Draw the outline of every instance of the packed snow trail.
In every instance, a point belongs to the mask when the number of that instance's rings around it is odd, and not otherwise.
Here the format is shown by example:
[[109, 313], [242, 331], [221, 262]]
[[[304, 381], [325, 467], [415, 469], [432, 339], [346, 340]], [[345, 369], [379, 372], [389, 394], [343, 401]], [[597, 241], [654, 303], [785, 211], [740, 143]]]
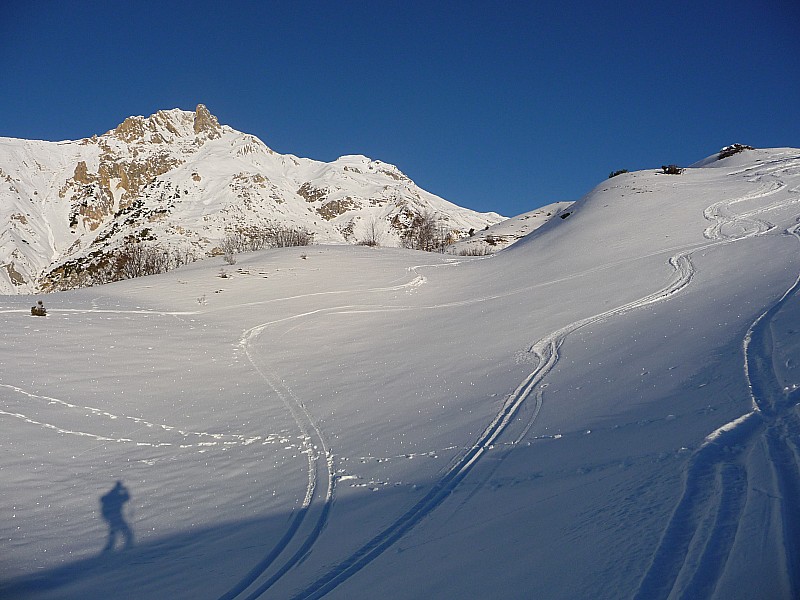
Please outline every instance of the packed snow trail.
[[[347, 567], [340, 570], [325, 587], [328, 591], [370, 562], [431, 512], [445, 499], [505, 430], [534, 388], [555, 364], [558, 358], [557, 348], [566, 335], [579, 328], [654, 302], [659, 302], [678, 292], [690, 282], [693, 272], [691, 262], [686, 255], [678, 255], [670, 260], [676, 274], [672, 282], [654, 294], [572, 324], [543, 339], [531, 350], [537, 357], [538, 366], [506, 400], [502, 408], [479, 438], [440, 479], [425, 497], [349, 559]], [[239, 596], [258, 582], [257, 588], [245, 598], [255, 599], [268, 590], [276, 581], [305, 556], [323, 528], [329, 512], [334, 482], [332, 472], [332, 457], [328, 459], [329, 493], [309, 533], [297, 535], [315, 497], [318, 468], [311, 467], [313, 454], [309, 452], [309, 486], [304, 504], [294, 517], [286, 534], [271, 552], [222, 598], [228, 600]], [[411, 307], [367, 307], [354, 305], [323, 308], [293, 315], [253, 327], [242, 336], [242, 343], [252, 364], [292, 413], [304, 433], [316, 430], [318, 447], [327, 448], [320, 433], [303, 404], [286, 387], [275, 384], [278, 378], [256, 363], [249, 346], [254, 338], [275, 324], [322, 314], [354, 312], [384, 312], [392, 310], [411, 310]], [[267, 577], [266, 573], [280, 555], [286, 554], [286, 550], [295, 535], [304, 541], [298, 550], [272, 575]], [[507, 295], [494, 296], [449, 304], [424, 307], [430, 310], [483, 302]], [[410, 269], [413, 273], [423, 267], [440, 265], [419, 265]], [[418, 275], [411, 284], [399, 287], [415, 286], [420, 279]], [[537, 409], [527, 428], [533, 425]], [[537, 405], [540, 409], [541, 396], [537, 395]], [[367, 291], [386, 291], [385, 287]]]
[[473, 445], [464, 452], [422, 499], [358, 550], [300, 593], [293, 597], [297, 600], [308, 598], [320, 598], [345, 581], [373, 560], [427, 516], [446, 499], [486, 452], [506, 430], [527, 398], [558, 361], [558, 349], [566, 336], [578, 329], [669, 298], [686, 287], [693, 277], [694, 269], [687, 254], [679, 254], [669, 260], [675, 271], [673, 278], [665, 287], [647, 296], [566, 326], [538, 341], [528, 350], [536, 356], [536, 367], [507, 398], [501, 409]]
[[[800, 502], [800, 476], [796, 438], [800, 425], [796, 409], [800, 395], [796, 391], [787, 394], [778, 384], [772, 367], [769, 325], [782, 306], [800, 289], [800, 277], [782, 297], [753, 323], [745, 340], [745, 372], [755, 405], [753, 411], [712, 433], [691, 459], [686, 473], [683, 494], [662, 537], [659, 547], [637, 593], [636, 598], [697, 598], [698, 580], [706, 592], [712, 592], [716, 581], [711, 575], [720, 576], [727, 560], [746, 501], [748, 475], [745, 457], [759, 444], [766, 444], [773, 471], [776, 497], [781, 499], [780, 517], [783, 524], [784, 568], [779, 570], [787, 576], [786, 586], [791, 598], [800, 590], [797, 579], [800, 565], [796, 540], [800, 539], [800, 520], [795, 510]], [[703, 527], [703, 514], [716, 511], [716, 520], [710, 528]], [[699, 546], [703, 549], [702, 559], [695, 562], [691, 546]], [[705, 531], [705, 539], [695, 539]]]

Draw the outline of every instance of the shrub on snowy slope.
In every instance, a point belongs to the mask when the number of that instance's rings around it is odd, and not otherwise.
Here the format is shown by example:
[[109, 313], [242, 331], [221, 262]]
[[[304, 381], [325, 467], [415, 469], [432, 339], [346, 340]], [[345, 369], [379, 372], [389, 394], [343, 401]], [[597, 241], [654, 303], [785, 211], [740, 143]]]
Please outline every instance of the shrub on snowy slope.
[[745, 150], [751, 150], [755, 149], [751, 146], [737, 143], [724, 147], [719, 151], [718, 158], [720, 160], [732, 156]]
[[260, 227], [250, 227], [229, 232], [222, 241], [219, 248], [223, 255], [274, 248], [305, 246], [313, 244], [314, 234], [302, 228], [291, 227], [287, 225], [271, 225]]
[[433, 252], [444, 252], [445, 248], [453, 242], [451, 232], [447, 230], [440, 220], [435, 217], [433, 213], [427, 212], [415, 216], [409, 228], [404, 232], [402, 240], [404, 248]]

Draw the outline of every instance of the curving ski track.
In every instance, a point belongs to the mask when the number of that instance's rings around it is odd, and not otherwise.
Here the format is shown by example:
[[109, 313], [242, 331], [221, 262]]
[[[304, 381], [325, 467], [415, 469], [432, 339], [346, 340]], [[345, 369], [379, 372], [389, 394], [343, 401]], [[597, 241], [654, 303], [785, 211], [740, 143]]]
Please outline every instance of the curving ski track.
[[[764, 221], [751, 218], [757, 214], [785, 206], [782, 202], [751, 211], [745, 217], [729, 216], [726, 209], [736, 203], [762, 198], [776, 193], [785, 187], [783, 182], [769, 182], [754, 193], [710, 206], [704, 213], [705, 217], [714, 223], [705, 231], [710, 242], [672, 256], [669, 261], [674, 270], [673, 278], [664, 288], [644, 297], [590, 317], [576, 321], [540, 339], [527, 350], [535, 356], [536, 367], [506, 400], [496, 416], [475, 442], [462, 454], [423, 498], [360, 548], [306, 588], [293, 596], [293, 600], [320, 598], [347, 580], [368, 564], [437, 508], [466, 476], [485, 452], [508, 427], [525, 401], [557, 363], [559, 348], [568, 335], [581, 328], [668, 299], [683, 290], [691, 281], [695, 272], [690, 254], [710, 247], [734, 242], [769, 231], [773, 227]], [[706, 563], [715, 559], [713, 551], [732, 545], [732, 536], [724, 536], [723, 523], [730, 520], [730, 514], [742, 509], [737, 495], [726, 492], [718, 518], [720, 522], [714, 529], [722, 540], [715, 543], [703, 557]], [[721, 469], [718, 480], [725, 482], [742, 479], [735, 470]], [[539, 389], [536, 409], [526, 424], [521, 435], [530, 428], [539, 412], [538, 405], [542, 397]], [[707, 583], [696, 577], [692, 584], [698, 589]], [[732, 486], [723, 484], [721, 488], [728, 491]]]
[[[300, 508], [292, 517], [286, 532], [266, 556], [222, 596], [218, 600], [233, 600], [237, 598], [253, 600], [261, 596], [288, 572], [305, 558], [325, 528], [333, 502], [336, 478], [334, 472], [333, 455], [322, 432], [308, 411], [304, 403], [288, 387], [281, 384], [279, 378], [264, 365], [259, 365], [252, 350], [252, 343], [264, 331], [275, 324], [320, 314], [358, 309], [353, 306], [339, 306], [293, 315], [286, 318], [261, 324], [245, 331], [241, 337], [240, 344], [252, 366], [283, 403], [292, 416], [306, 441], [304, 450], [308, 458], [308, 481], [305, 498]], [[417, 266], [408, 270], [416, 275], [411, 281], [396, 286], [368, 289], [358, 293], [373, 293], [416, 288], [425, 283], [425, 278], [416, 273]], [[310, 296], [348, 294], [348, 290], [297, 296], [289, 299]], [[247, 305], [262, 304], [256, 301]]]
[[[752, 452], [764, 449], [772, 469], [773, 496], [780, 499], [778, 514], [781, 524], [782, 565], [775, 570], [785, 578], [781, 586], [791, 598], [800, 595], [800, 554], [796, 544], [800, 537], [800, 515], [796, 512], [800, 502], [800, 450], [796, 441], [800, 432], [800, 420], [797, 409], [800, 393], [782, 389], [772, 366], [772, 344], [770, 325], [785, 303], [800, 290], [800, 273], [784, 294], [752, 323], [743, 341], [744, 373], [751, 395], [753, 410], [712, 432], [691, 458], [685, 471], [683, 492], [666, 528], [651, 562], [639, 585], [635, 598], [641, 599], [709, 597], [713, 595], [729, 558], [749, 495], [747, 458]], [[763, 232], [760, 227], [739, 238], [728, 238], [716, 224], [709, 228], [723, 244]], [[797, 198], [788, 198], [782, 203], [776, 203], [745, 213], [744, 218], [797, 202]], [[707, 218], [720, 219], [722, 205], [718, 203], [712, 211], [706, 211]], [[768, 195], [786, 187], [781, 181], [760, 197]], [[786, 231], [800, 241], [800, 225]], [[756, 197], [752, 195], [727, 202], [727, 206]]]
[[[308, 457], [308, 480], [305, 497], [300, 508], [292, 517], [286, 532], [269, 553], [218, 600], [232, 600], [240, 597], [248, 600], [258, 598], [285, 574], [305, 557], [325, 527], [333, 500], [335, 481], [332, 454], [322, 433], [301, 400], [294, 395], [291, 390], [279, 383], [279, 379], [264, 366], [259, 365], [251, 349], [252, 341], [272, 323], [268, 323], [251, 328], [243, 334], [240, 344], [253, 367], [281, 400], [296, 422], [305, 441], [303, 451]], [[283, 556], [287, 557], [281, 562], [277, 561]]]

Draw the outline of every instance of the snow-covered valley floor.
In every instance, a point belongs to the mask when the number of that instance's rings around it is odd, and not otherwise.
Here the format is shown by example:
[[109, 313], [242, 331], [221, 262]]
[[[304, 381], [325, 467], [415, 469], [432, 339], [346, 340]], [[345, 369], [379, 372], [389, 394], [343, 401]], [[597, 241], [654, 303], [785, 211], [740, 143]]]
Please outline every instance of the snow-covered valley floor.
[[[471, 258], [359, 247], [315, 246], [239, 255], [236, 266], [209, 259], [163, 275], [43, 297], [49, 316], [31, 317], [32, 297], [0, 296], [0, 473], [2, 477], [0, 595], [4, 598], [390, 598], [794, 598], [800, 591], [800, 414], [800, 302], [797, 291], [800, 268], [800, 149], [753, 150], [676, 175], [642, 171], [609, 179], [555, 220], [496, 256]], [[136, 539], [132, 547], [101, 553], [108, 534], [98, 501], [119, 479], [131, 492], [123, 514]]]

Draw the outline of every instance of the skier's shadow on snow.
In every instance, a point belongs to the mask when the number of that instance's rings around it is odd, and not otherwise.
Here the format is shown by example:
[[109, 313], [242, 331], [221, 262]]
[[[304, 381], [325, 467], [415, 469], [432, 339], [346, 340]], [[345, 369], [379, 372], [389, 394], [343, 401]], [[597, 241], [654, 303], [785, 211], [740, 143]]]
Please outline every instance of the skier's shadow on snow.
[[131, 548], [133, 544], [133, 533], [124, 516], [124, 504], [130, 500], [130, 493], [121, 481], [117, 481], [113, 488], [108, 492], [100, 497], [101, 513], [108, 526], [108, 536], [106, 545], [103, 549], [103, 554], [114, 550], [120, 537], [125, 549]]

